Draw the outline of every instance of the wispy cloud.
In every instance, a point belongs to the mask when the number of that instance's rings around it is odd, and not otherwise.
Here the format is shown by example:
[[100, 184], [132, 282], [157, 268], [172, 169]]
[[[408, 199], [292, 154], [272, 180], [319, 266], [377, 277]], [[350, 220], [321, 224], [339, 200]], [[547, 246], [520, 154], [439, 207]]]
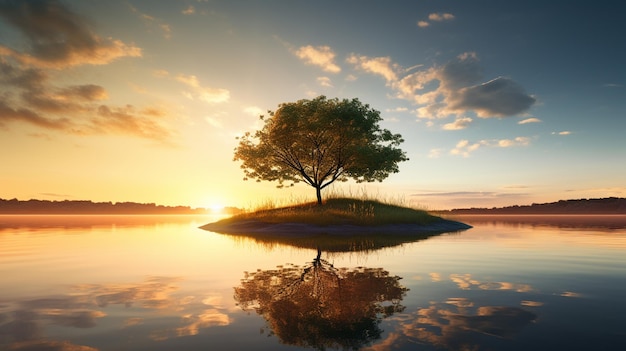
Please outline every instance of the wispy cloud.
[[334, 87], [330, 78], [325, 76], [323, 77], [317, 77], [317, 82], [320, 86], [327, 87]]
[[109, 134], [124, 134], [140, 136], [145, 138], [159, 140], [167, 140], [172, 134], [151, 117], [154, 111], [148, 110], [138, 110], [129, 105], [122, 107], [110, 107], [102, 104], [97, 111], [96, 117], [91, 122], [95, 128], [95, 132]]
[[193, 5], [189, 5], [189, 6], [180, 12], [185, 15], [190, 15], [195, 14], [196, 10], [194, 6]]
[[137, 14], [142, 21], [148, 29], [157, 28], [163, 34], [164, 39], [170, 39], [172, 36], [172, 30], [170, 25], [162, 20], [155, 17], [147, 14], [140, 11], [135, 7], [131, 5], [128, 5], [133, 12]]
[[456, 18], [455, 17], [454, 15], [449, 13], [432, 13], [428, 15], [428, 20], [430, 21], [423, 20], [419, 20], [417, 23], [418, 27], [423, 28], [429, 27], [431, 23], [431, 22], [428, 21], [437, 22], [450, 21]]
[[455, 121], [450, 123], [444, 124], [442, 128], [445, 130], [459, 130], [467, 128], [472, 122], [472, 118], [466, 117], [460, 117], [455, 120]]
[[439, 158], [442, 154], [444, 151], [445, 150], [440, 148], [430, 149], [429, 153], [427, 157], [430, 158]]
[[602, 197], [621, 196], [626, 196], [626, 187], [605, 187], [601, 188], [597, 188], [577, 189], [569, 189], [565, 192], [575, 192], [579, 194], [585, 194], [579, 196], [592, 198], [594, 197], [598, 198]]
[[303, 46], [296, 50], [293, 50], [293, 53], [307, 64], [321, 67], [324, 71], [332, 73], [339, 73], [341, 69], [334, 61], [336, 55], [332, 49], [328, 46], [319, 46], [315, 47], [310, 45], [306, 46]]
[[40, 195], [48, 197], [53, 197], [67, 199], [73, 197], [72, 195], [68, 194], [49, 193], [48, 193], [40, 193]]
[[530, 187], [526, 185], [510, 185], [508, 186], [504, 186], [505, 189], [526, 189]]
[[462, 140], [457, 143], [455, 147], [450, 152], [450, 154], [455, 155], [459, 155], [465, 157], [469, 157], [471, 153], [483, 147], [508, 148], [508, 147], [525, 146], [529, 145], [531, 140], [527, 137], [517, 137], [513, 139], [502, 139], [480, 140], [476, 142], [471, 142], [467, 140]]
[[432, 21], [436, 21], [438, 22], [452, 20], [456, 17], [455, 16], [449, 13], [431, 13], [430, 15], [429, 13], [428, 19]]
[[524, 195], [528, 195], [521, 193], [511, 193], [492, 191], [455, 191], [451, 192], [441, 191], [436, 191], [425, 191], [418, 193], [414, 193], [409, 196], [414, 197], [433, 197], [456, 198], [499, 198], [514, 197]]
[[219, 103], [228, 101], [230, 98], [230, 93], [227, 89], [217, 88], [205, 87], [200, 84], [199, 79], [194, 75], [190, 75], [180, 74], [176, 76], [176, 80], [193, 89], [190, 93], [189, 91], [184, 92], [184, 95], [191, 99], [197, 98], [208, 103]]
[[573, 133], [570, 131], [562, 131], [558, 132], [553, 132], [550, 134], [555, 135], [559, 135], [563, 136], [567, 135], [571, 135]]
[[540, 119], [536, 118], [532, 117], [534, 118], [528, 118], [520, 121], [517, 123], [521, 125], [525, 124], [534, 123], [538, 123], [543, 122]]
[[455, 155], [461, 155], [465, 157], [469, 157], [470, 153], [476, 150], [482, 146], [486, 146], [487, 141], [481, 141], [473, 143], [471, 143], [467, 140], [461, 140], [456, 144], [455, 148], [450, 151], [450, 154]]

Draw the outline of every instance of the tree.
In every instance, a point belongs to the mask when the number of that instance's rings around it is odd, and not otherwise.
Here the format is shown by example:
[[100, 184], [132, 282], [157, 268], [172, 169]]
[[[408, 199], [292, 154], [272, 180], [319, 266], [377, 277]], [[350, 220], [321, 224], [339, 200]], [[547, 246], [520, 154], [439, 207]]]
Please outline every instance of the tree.
[[362, 103], [357, 99], [327, 99], [324, 95], [314, 99], [280, 104], [276, 112], [268, 111], [270, 117], [260, 116], [264, 123], [263, 127], [253, 134], [248, 131], [239, 141], [239, 145], [235, 148], [234, 161], [241, 161], [246, 180], [252, 178], [258, 181], [278, 181], [278, 188], [283, 187], [286, 182], [297, 183], [302, 181], [316, 189], [317, 203], [322, 205], [321, 190], [336, 181], [346, 181], [351, 178], [358, 182], [382, 181], [392, 173], [398, 173], [398, 162], [409, 160], [404, 152], [397, 147], [404, 141], [400, 134], [393, 134], [388, 130], [380, 128], [378, 124], [382, 119], [379, 112]]

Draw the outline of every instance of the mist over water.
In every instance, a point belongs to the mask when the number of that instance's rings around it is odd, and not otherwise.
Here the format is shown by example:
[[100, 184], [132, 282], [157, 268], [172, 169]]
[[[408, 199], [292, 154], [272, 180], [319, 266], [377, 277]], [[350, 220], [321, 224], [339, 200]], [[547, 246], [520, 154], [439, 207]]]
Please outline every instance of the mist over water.
[[394, 350], [487, 350], [620, 349], [626, 347], [626, 302], [626, 216], [472, 216], [454, 218], [474, 226], [470, 230], [436, 236], [411, 242], [358, 238], [341, 245], [333, 241], [333, 251], [292, 242], [223, 235], [202, 230], [197, 227], [216, 220], [215, 216], [0, 216], [0, 350], [192, 350], [219, 349], [282, 350], [329, 349]]

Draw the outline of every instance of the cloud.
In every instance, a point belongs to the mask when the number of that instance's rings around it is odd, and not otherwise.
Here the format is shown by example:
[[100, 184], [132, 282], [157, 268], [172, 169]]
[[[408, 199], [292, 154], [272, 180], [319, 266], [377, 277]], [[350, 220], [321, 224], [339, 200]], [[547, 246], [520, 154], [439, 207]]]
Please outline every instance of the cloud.
[[461, 155], [468, 158], [470, 153], [485, 145], [485, 141], [480, 141], [475, 143], [471, 143], [467, 140], [461, 140], [456, 144], [455, 148], [450, 151], [450, 154], [455, 155]]
[[430, 15], [429, 13], [428, 19], [432, 21], [436, 21], [438, 22], [452, 20], [456, 17], [455, 16], [449, 13], [431, 13]]
[[[514, 139], [503, 139], [497, 140], [497, 144], [495, 144], [499, 147], [506, 147], [521, 146], [525, 146], [529, 145], [530, 141], [531, 140], [527, 137], [517, 137]], [[489, 145], [492, 146], [496, 146], [494, 145]]]
[[193, 5], [189, 5], [186, 9], [182, 10], [182, 12], [181, 13], [185, 15], [191, 15], [195, 13], [196, 11], [194, 6]]
[[137, 110], [131, 105], [127, 105], [123, 107], [111, 107], [104, 105], [98, 106], [96, 117], [90, 121], [91, 127], [90, 132], [109, 134], [123, 134], [164, 141], [170, 138], [172, 135], [170, 131], [162, 126], [150, 116], [154, 113], [150, 110]]
[[372, 58], [365, 56], [360, 56], [352, 53], [347, 59], [347, 62], [356, 66], [357, 68], [369, 73], [379, 75], [385, 78], [388, 83], [395, 82], [397, 78], [396, 70], [400, 67], [392, 62], [390, 57], [378, 57]]
[[172, 34], [171, 35], [172, 30], [170, 25], [162, 23], [157, 26], [163, 31], [164, 35], [165, 38], [167, 39], [171, 38]]
[[0, 59], [0, 86], [6, 87], [14, 93], [0, 96], [0, 126], [6, 127], [12, 123], [24, 123], [47, 130], [77, 135], [110, 134], [126, 135], [166, 142], [174, 135], [159, 119], [168, 113], [160, 108], [150, 107], [137, 109], [131, 105], [113, 106], [101, 103], [108, 98], [108, 93], [104, 87], [93, 84], [83, 84], [58, 87], [49, 82], [49, 75], [41, 68], [20, 68]]
[[87, 84], [85, 85], [80, 85], [72, 86], [65, 88], [61, 90], [60, 95], [64, 98], [70, 99], [75, 98], [81, 100], [87, 101], [104, 100], [108, 99], [108, 94], [104, 88], [100, 86], [92, 84]]
[[449, 99], [450, 109], [455, 110], [473, 110], [481, 118], [514, 116], [527, 110], [537, 101], [531, 96], [527, 95], [521, 86], [509, 78], [499, 77], [488, 82], [473, 86], [460, 89], [460, 90], [451, 94]]
[[504, 186], [504, 188], [509, 189], [525, 189], [530, 187], [526, 185], [510, 185], [508, 186]]
[[473, 121], [471, 118], [467, 117], [460, 117], [462, 118], [457, 118], [454, 122], [443, 125], [443, 129], [446, 130], [459, 130], [467, 128], [471, 123]]
[[142, 55], [140, 48], [109, 38], [102, 38], [93, 33], [82, 18], [68, 9], [60, 2], [56, 0], [43, 0], [39, 1], [5, 1], [0, 3], [0, 16], [24, 35], [25, 44], [19, 48], [28, 48], [26, 53], [0, 44], [0, 56], [11, 57], [24, 64], [36, 67], [60, 69], [85, 64], [100, 65], [109, 63], [116, 59], [123, 57], [138, 57]]
[[[136, 108], [130, 105], [114, 106], [103, 103], [110, 97], [105, 87], [95, 84], [55, 85], [51, 77], [57, 77], [57, 69], [68, 69], [81, 65], [106, 65], [119, 58], [141, 56], [141, 49], [110, 38], [106, 39], [95, 34], [83, 19], [60, 2], [55, 0], [0, 2], [0, 16], [23, 35], [25, 44], [18, 49], [0, 45], [0, 87], [9, 92], [0, 96], [0, 125], [6, 127], [14, 123], [23, 123], [45, 130], [77, 135], [110, 134], [120, 134], [166, 142], [173, 134], [160, 120], [167, 112], [154, 107]], [[36, 132], [29, 135], [42, 135]]]
[[[454, 116], [458, 118], [465, 118], [468, 113], [473, 113], [479, 118], [504, 117], [519, 115], [529, 110], [536, 101], [534, 97], [526, 93], [522, 87], [510, 78], [500, 77], [481, 83], [483, 76], [476, 53], [468, 52], [460, 55], [442, 66], [434, 66], [427, 68], [418, 65], [405, 70], [388, 57], [370, 57], [352, 54], [348, 57], [347, 62], [366, 72], [384, 77], [387, 83], [396, 93], [396, 97], [408, 100], [420, 106], [416, 109], [417, 117], [432, 119]], [[455, 124], [449, 124], [450, 129]]]
[[55, 197], [59, 198], [66, 199], [73, 197], [72, 195], [68, 194], [49, 193], [48, 193], [40, 193], [38, 194], [43, 196], [50, 197]]
[[563, 136], [566, 135], [570, 135], [573, 133], [570, 131], [562, 131], [558, 132], [553, 132], [550, 134], [555, 135], [559, 135]]
[[347, 80], [345, 81], [353, 82], [351, 81], [355, 81], [359, 78], [356, 75], [350, 74], [348, 75], [347, 75], [345, 79]]
[[195, 75], [190, 75], [180, 74], [176, 76], [176, 80], [192, 88], [194, 92], [185, 92], [185, 96], [192, 99], [197, 98], [208, 103], [219, 103], [228, 101], [230, 98], [230, 93], [227, 89], [204, 87], [201, 85], [198, 79]]
[[155, 17], [141, 12], [135, 7], [129, 4], [130, 9], [139, 16], [139, 17], [144, 23], [148, 28], [157, 28], [162, 32], [165, 39], [170, 39], [172, 36], [172, 30], [170, 25]]
[[543, 122], [540, 119], [536, 118], [532, 117], [534, 118], [528, 118], [518, 122], [518, 124], [523, 125], [523, 124], [534, 123], [538, 123]]
[[427, 157], [430, 158], [439, 158], [441, 155], [443, 151], [444, 150], [440, 148], [430, 149], [429, 153]]
[[304, 46], [294, 51], [295, 55], [302, 60], [307, 64], [321, 67], [324, 71], [332, 73], [339, 73], [342, 69], [334, 63], [334, 60], [336, 55], [333, 51], [329, 46], [319, 46], [315, 47], [308, 45], [309, 46]]
[[68, 118], [48, 118], [30, 109], [24, 108], [14, 108], [8, 105], [6, 101], [0, 100], [0, 126], [4, 126], [8, 122], [12, 122], [16, 121], [21, 122], [25, 122], [45, 129], [54, 130], [65, 130], [70, 129], [74, 125]]
[[333, 87], [331, 79], [328, 77], [318, 77], [316, 80], [320, 86], [329, 87]]
[[[451, 20], [455, 19], [455, 15], [448, 13], [432, 13], [428, 15], [428, 20], [435, 22], [451, 21]], [[425, 20], [419, 20], [417, 23], [418, 27], [423, 28], [429, 27], [431, 23]]]
[[517, 137], [513, 139], [500, 139], [482, 140], [475, 142], [470, 143], [468, 140], [462, 140], [457, 143], [455, 147], [450, 152], [450, 154], [455, 155], [460, 155], [464, 157], [469, 157], [470, 154], [475, 151], [482, 147], [489, 147], [504, 148], [520, 146], [528, 146], [531, 140], [527, 137]]

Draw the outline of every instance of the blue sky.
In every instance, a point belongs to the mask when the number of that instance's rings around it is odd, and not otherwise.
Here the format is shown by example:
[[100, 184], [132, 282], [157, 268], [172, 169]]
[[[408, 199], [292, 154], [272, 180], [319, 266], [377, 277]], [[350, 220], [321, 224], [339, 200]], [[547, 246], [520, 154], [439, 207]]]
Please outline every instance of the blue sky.
[[409, 161], [401, 163], [399, 172], [381, 183], [362, 185], [347, 183], [333, 189], [338, 192], [362, 192], [429, 208], [486, 207], [556, 201], [560, 199], [626, 196], [626, 137], [626, 40], [626, 5], [618, 1], [571, 2], [557, 1], [88, 1], [0, 1], [0, 144], [5, 151], [1, 156], [0, 197], [152, 202], [163, 204], [201, 206], [235, 205], [244, 207], [271, 199], [297, 199], [314, 197], [313, 189], [302, 184], [287, 190], [275, 190], [275, 184], [247, 182], [232, 156], [236, 136], [259, 127], [258, 115], [283, 103], [318, 96], [357, 98], [381, 112], [384, 128], [403, 135]]

